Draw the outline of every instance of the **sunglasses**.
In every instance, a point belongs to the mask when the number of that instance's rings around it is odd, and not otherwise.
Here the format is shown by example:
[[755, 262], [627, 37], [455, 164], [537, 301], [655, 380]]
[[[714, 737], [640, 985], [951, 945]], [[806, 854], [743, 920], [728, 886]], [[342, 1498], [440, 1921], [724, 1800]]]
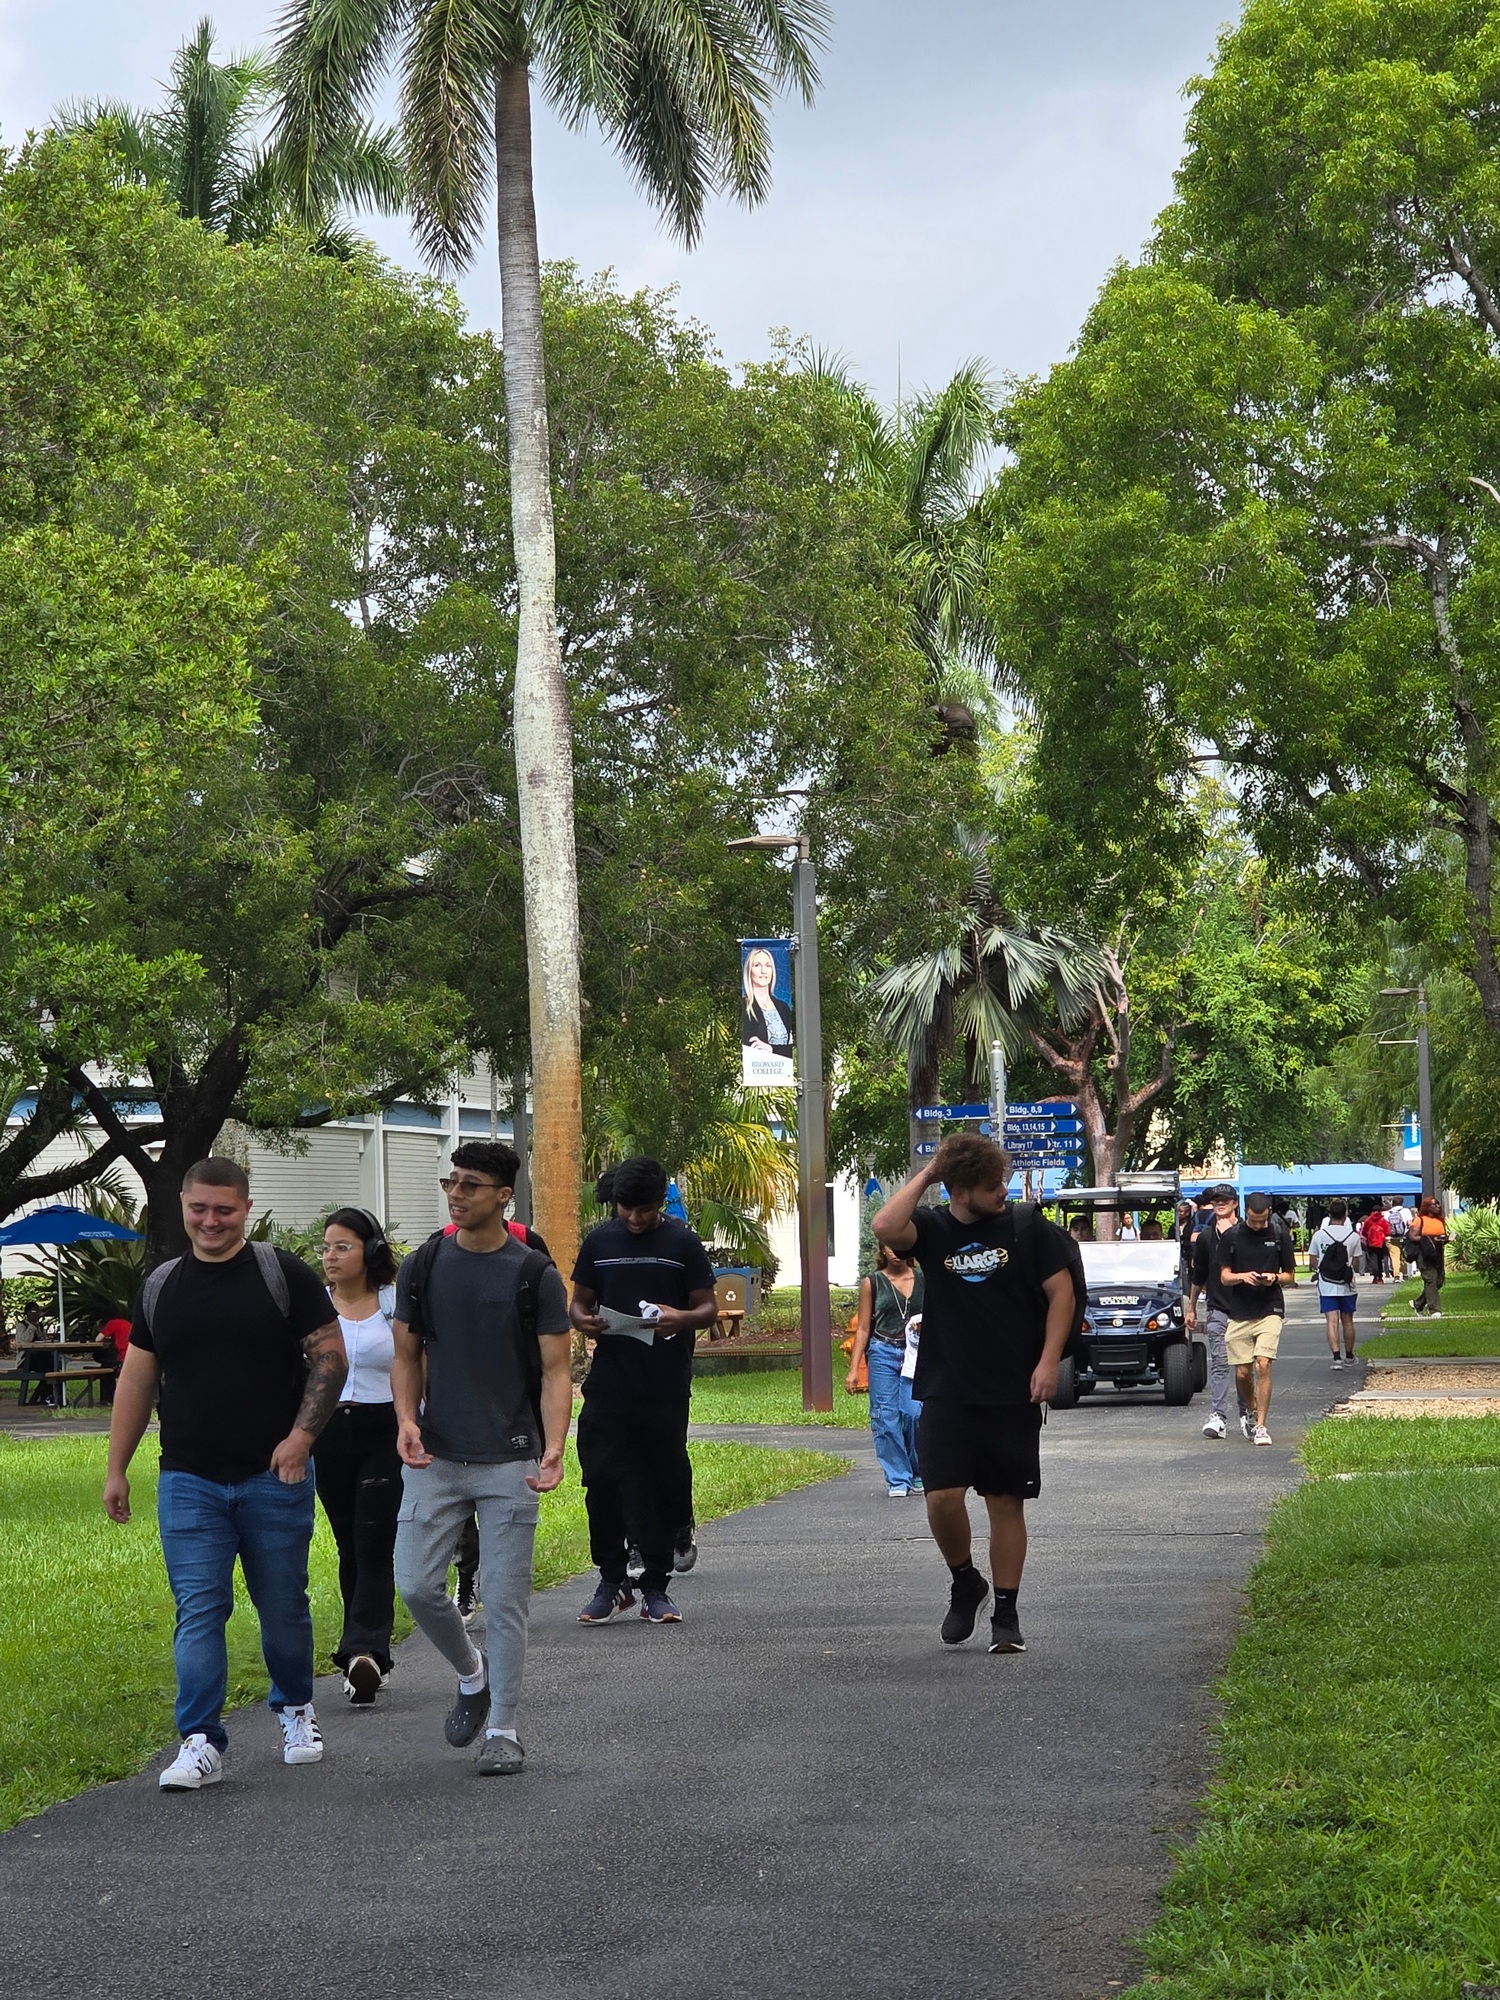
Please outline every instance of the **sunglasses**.
[[457, 1192], [462, 1195], [501, 1186], [498, 1182], [451, 1176], [439, 1178], [438, 1185], [445, 1192]]

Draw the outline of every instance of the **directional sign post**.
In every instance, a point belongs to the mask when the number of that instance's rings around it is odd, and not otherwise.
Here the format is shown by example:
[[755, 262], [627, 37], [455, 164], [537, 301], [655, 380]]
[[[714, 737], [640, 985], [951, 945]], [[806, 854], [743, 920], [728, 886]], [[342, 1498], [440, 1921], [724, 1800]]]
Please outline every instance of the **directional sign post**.
[[939, 1149], [937, 1141], [919, 1141], [912, 1150], [920, 1157], [934, 1157]]
[[991, 1107], [987, 1104], [963, 1104], [959, 1105], [935, 1105], [918, 1107], [912, 1115], [920, 1122], [971, 1122], [989, 1119]]

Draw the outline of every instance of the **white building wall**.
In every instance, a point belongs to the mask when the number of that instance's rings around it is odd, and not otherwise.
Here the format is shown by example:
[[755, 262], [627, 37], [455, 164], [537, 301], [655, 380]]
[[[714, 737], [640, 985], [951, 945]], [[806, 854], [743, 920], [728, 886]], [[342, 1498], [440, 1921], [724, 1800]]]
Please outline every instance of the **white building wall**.
[[[842, 1287], [856, 1284], [861, 1273], [859, 1266], [859, 1237], [862, 1196], [859, 1182], [844, 1177], [834, 1184], [833, 1231], [829, 1262], [830, 1284]], [[779, 1265], [777, 1281], [778, 1285], [801, 1286], [801, 1271], [797, 1213], [793, 1208], [772, 1218], [769, 1231], [772, 1248]]]

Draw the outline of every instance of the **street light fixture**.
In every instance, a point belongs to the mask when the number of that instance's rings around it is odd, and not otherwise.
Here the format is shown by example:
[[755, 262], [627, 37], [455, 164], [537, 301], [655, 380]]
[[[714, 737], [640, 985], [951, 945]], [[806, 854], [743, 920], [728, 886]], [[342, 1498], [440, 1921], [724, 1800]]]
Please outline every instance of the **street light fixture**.
[[1424, 1196], [1436, 1196], [1438, 1191], [1432, 1104], [1430, 1041], [1428, 1021], [1429, 1005], [1425, 984], [1412, 987], [1379, 988], [1380, 997], [1416, 997], [1418, 1019], [1417, 1028], [1419, 1117], [1422, 1191]]
[[833, 1406], [831, 1336], [828, 1265], [826, 1142], [815, 870], [805, 835], [759, 834], [727, 841], [730, 849], [795, 850], [793, 869], [793, 964], [799, 1184], [799, 1248], [801, 1271], [801, 1334], [803, 1406], [806, 1411], [829, 1412]]

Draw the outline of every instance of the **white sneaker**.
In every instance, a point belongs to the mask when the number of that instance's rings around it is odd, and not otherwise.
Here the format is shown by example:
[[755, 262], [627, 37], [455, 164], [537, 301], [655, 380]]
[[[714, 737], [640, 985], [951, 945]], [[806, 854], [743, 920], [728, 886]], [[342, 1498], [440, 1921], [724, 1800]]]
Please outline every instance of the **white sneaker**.
[[281, 1711], [280, 1718], [284, 1740], [283, 1761], [289, 1765], [309, 1764], [321, 1761], [323, 1754], [323, 1742], [312, 1702], [300, 1707], [288, 1707]]
[[1216, 1413], [1211, 1415], [1202, 1428], [1203, 1436], [1218, 1439], [1224, 1439], [1227, 1433], [1227, 1426], [1224, 1418]]
[[1441, 1312], [1437, 1310], [1433, 1310], [1428, 1316], [1432, 1321], [1440, 1320], [1442, 1316]]
[[1247, 1412], [1241, 1412], [1239, 1418], [1239, 1427], [1243, 1438], [1247, 1441], [1253, 1440], [1255, 1426], [1251, 1417]]
[[1344, 1360], [1340, 1357], [1335, 1357], [1332, 1361], [1331, 1365], [1333, 1370], [1340, 1371], [1344, 1368]]
[[202, 1733], [195, 1733], [183, 1741], [175, 1758], [159, 1775], [159, 1788], [163, 1791], [191, 1791], [219, 1782], [224, 1774], [221, 1754]]
[[1267, 1428], [1262, 1425], [1257, 1425], [1254, 1430], [1253, 1441], [1256, 1446], [1270, 1446], [1273, 1440]]
[[888, 1488], [888, 1498], [904, 1498], [909, 1496], [910, 1489], [905, 1486], [897, 1486], [893, 1485]]

